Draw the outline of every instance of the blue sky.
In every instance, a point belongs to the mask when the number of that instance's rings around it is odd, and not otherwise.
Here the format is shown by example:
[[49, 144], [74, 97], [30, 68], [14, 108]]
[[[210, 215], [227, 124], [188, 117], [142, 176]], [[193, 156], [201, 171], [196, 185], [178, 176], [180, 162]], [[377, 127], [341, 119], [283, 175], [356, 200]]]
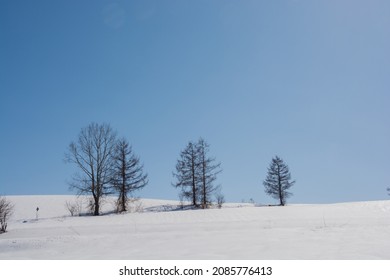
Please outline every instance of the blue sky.
[[150, 182], [138, 195], [142, 197], [176, 199], [178, 192], [171, 185], [174, 168], [180, 152], [189, 141], [203, 137], [210, 145], [210, 155], [216, 157], [223, 169], [218, 180], [228, 201], [254, 200], [261, 203], [273, 203], [273, 199], [266, 196], [262, 184], [272, 157], [277, 154], [285, 160], [296, 182], [290, 203], [320, 203], [388, 199], [386, 188], [390, 186], [390, 2], [386, 0], [358, 1], [284, 1], [186, 0], [98, 1], [22, 1], [0, 0], [0, 194], [70, 194], [67, 183], [76, 169], [63, 161], [69, 143], [75, 140], [81, 128], [92, 122], [107, 123], [130, 141], [149, 175]]

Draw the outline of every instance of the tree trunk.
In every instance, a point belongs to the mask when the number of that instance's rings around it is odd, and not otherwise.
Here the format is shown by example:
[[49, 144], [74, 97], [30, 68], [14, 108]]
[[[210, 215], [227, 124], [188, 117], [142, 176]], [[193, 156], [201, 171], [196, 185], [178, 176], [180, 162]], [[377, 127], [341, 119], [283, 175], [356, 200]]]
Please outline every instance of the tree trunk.
[[98, 216], [100, 211], [99, 210], [100, 205], [99, 204], [99, 196], [94, 194], [93, 193], [94, 203], [94, 211], [93, 215], [96, 216]]
[[96, 216], [99, 216], [99, 201], [97, 200], [95, 200], [94, 210], [94, 214], [92, 215]]
[[122, 203], [120, 212], [124, 212], [127, 211], [126, 206], [126, 199], [125, 192], [122, 192], [121, 201], [122, 199], [121, 205]]

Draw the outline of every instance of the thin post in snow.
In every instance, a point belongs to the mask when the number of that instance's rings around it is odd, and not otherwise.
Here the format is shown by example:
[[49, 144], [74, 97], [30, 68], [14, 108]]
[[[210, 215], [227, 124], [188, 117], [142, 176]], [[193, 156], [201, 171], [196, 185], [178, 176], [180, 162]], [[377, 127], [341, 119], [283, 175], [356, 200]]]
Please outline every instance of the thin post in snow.
[[38, 206], [36, 209], [36, 220], [38, 220], [39, 216], [38, 214], [39, 208]]

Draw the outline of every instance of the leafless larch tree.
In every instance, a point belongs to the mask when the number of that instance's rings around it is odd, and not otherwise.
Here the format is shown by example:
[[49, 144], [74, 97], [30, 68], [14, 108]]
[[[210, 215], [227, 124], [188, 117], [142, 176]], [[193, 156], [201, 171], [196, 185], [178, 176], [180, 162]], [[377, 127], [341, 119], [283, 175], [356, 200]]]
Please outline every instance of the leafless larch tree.
[[268, 173], [266, 179], [262, 182], [265, 188], [265, 192], [272, 197], [279, 200], [281, 206], [285, 206], [287, 198], [293, 194], [289, 190], [295, 183], [295, 181], [291, 181], [291, 176], [288, 165], [284, 163], [284, 162], [279, 156], [275, 156], [272, 160], [268, 169]]
[[205, 208], [210, 205], [212, 196], [220, 187], [214, 184], [218, 174], [221, 172], [220, 163], [215, 163], [215, 158], [211, 158], [208, 156], [209, 150], [209, 145], [201, 138], [195, 143], [190, 141], [181, 153], [176, 165], [176, 171], [172, 175], [177, 179], [173, 186], [181, 188], [181, 196], [189, 199], [194, 206]]
[[180, 156], [177, 162], [176, 167], [176, 172], [172, 172], [177, 181], [171, 185], [175, 186], [173, 187], [181, 188], [181, 196], [191, 201], [193, 206], [199, 206], [198, 199], [198, 191], [199, 179], [198, 175], [199, 171], [199, 155], [198, 150], [196, 144], [190, 141], [187, 145], [184, 150], [181, 151]]
[[127, 206], [129, 197], [133, 192], [142, 188], [146, 186], [148, 182], [147, 175], [143, 171], [143, 166], [140, 162], [140, 159], [133, 152], [132, 148], [126, 139], [121, 138], [117, 143], [115, 150], [114, 157], [112, 179], [111, 183], [114, 190], [119, 194], [118, 201], [118, 211], [123, 212], [127, 211]]
[[217, 175], [222, 171], [220, 167], [221, 163], [215, 163], [216, 159], [208, 156], [209, 151], [209, 145], [204, 139], [200, 138], [197, 144], [199, 153], [199, 164], [200, 168], [199, 169], [200, 187], [201, 204], [202, 208], [207, 208], [211, 204], [212, 200], [212, 196], [216, 191], [220, 189], [220, 186], [214, 184], [216, 179], [217, 179]]

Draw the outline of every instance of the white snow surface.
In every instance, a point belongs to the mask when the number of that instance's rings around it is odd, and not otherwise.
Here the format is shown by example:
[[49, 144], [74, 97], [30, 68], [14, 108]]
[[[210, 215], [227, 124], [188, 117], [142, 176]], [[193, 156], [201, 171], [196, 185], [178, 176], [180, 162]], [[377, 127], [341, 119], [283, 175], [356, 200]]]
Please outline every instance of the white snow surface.
[[[240, 203], [228, 203], [221, 209], [192, 209], [182, 210], [178, 208], [179, 202], [173, 201], [142, 199], [133, 203], [131, 212], [120, 214], [114, 213], [114, 198], [109, 198], [104, 205], [101, 216], [71, 216], [65, 205], [66, 201], [76, 201], [76, 196], [7, 196], [14, 205], [14, 213], [8, 224], [8, 232], [0, 235], [0, 259], [7, 260], [22, 259], [26, 260], [61, 259], [77, 260], [88, 259], [92, 260], [107, 259], [146, 259], [166, 260], [181, 259], [269, 259], [273, 260], [358, 259], [390, 259], [390, 201], [375, 201], [331, 204], [289, 205], [282, 207], [256, 206]], [[35, 211], [39, 207], [37, 220]]]

